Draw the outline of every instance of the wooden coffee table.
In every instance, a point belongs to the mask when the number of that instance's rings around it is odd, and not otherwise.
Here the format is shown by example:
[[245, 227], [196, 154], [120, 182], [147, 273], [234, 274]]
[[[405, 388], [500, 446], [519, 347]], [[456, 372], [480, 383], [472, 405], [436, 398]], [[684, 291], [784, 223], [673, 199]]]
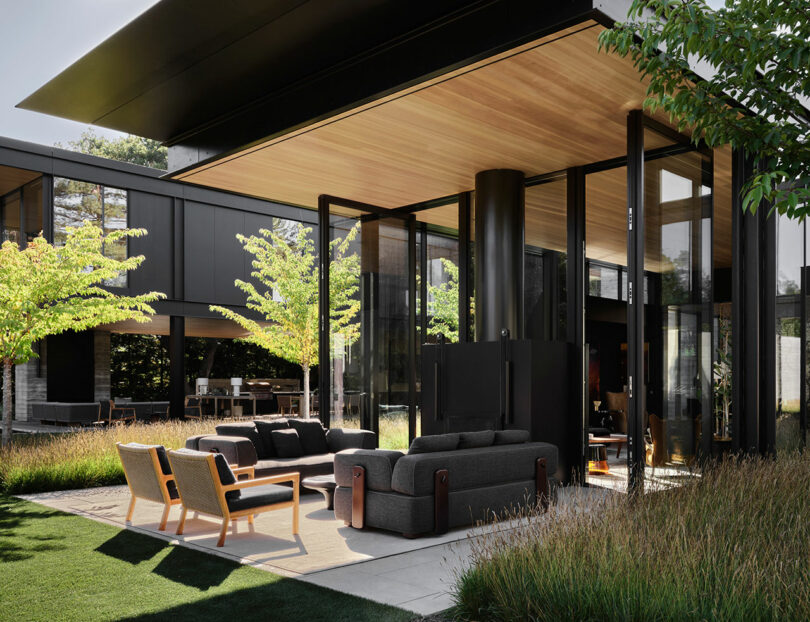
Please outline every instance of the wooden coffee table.
[[324, 475], [308, 477], [301, 481], [301, 486], [308, 489], [315, 490], [322, 493], [326, 501], [328, 510], [334, 510], [334, 493], [336, 486], [334, 475]]
[[621, 450], [623, 446], [627, 441], [627, 434], [612, 434], [608, 436], [599, 436], [589, 437], [589, 444], [613, 444], [617, 445], [617, 449], [616, 458], [620, 457]]

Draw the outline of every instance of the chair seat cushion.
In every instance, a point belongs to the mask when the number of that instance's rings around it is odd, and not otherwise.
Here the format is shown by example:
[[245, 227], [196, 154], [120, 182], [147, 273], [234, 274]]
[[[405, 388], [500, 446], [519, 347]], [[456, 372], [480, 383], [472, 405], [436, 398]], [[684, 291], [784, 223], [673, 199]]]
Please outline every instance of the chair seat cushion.
[[293, 500], [293, 489], [289, 487], [271, 484], [262, 486], [258, 486], [241, 490], [241, 496], [236, 499], [227, 499], [229, 511], [233, 512], [251, 509], [259, 507]]

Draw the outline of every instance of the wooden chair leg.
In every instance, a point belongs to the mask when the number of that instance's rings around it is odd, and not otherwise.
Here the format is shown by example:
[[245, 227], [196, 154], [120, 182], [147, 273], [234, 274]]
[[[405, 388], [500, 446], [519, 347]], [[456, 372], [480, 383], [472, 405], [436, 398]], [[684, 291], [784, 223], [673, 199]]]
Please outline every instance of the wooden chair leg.
[[249, 515], [248, 516], [248, 524], [250, 525], [254, 524], [254, 516], [255, 515], [251, 514]]
[[164, 509], [158, 529], [160, 531], [165, 530], [167, 522], [170, 509], [171, 505], [164, 505]]
[[299, 532], [299, 486], [294, 483], [293, 486], [293, 520], [292, 531], [293, 535], [297, 535]]
[[131, 499], [126, 517], [126, 522], [131, 522], [135, 506], [136, 501], [136, 497], [133, 495]]
[[181, 512], [180, 520], [176, 531], [176, 535], [181, 535], [183, 534], [187, 513], [187, 508], [183, 505]]
[[226, 538], [228, 526], [229, 522], [230, 522], [228, 518], [224, 518], [220, 532], [219, 539], [216, 546], [219, 547], [223, 547]]

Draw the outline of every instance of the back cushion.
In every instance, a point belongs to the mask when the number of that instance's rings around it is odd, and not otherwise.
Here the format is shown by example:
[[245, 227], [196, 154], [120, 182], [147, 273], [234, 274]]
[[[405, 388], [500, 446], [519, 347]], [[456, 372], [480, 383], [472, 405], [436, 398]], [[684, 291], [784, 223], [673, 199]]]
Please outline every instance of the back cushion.
[[267, 458], [267, 450], [253, 422], [247, 422], [245, 423], [233, 423], [217, 425], [216, 430], [217, 434], [225, 436], [239, 436], [248, 438], [253, 444], [256, 449], [257, 457], [261, 459]]
[[409, 449], [408, 454], [414, 454], [450, 451], [457, 449], [459, 444], [459, 434], [454, 433], [448, 434], [424, 436], [414, 438]]
[[[222, 454], [215, 454], [215, 463], [220, 480], [220, 483], [225, 486], [236, 483], [236, 478], [228, 464], [225, 458]], [[227, 500], [237, 499], [241, 496], [239, 490], [225, 492], [225, 496]]]
[[271, 432], [274, 430], [285, 429], [289, 428], [287, 419], [278, 419], [276, 420], [255, 420], [254, 423], [264, 446], [266, 454], [265, 458], [272, 458], [278, 456], [274, 446]]
[[527, 430], [515, 429], [510, 430], [501, 430], [495, 431], [494, 445], [501, 445], [523, 443], [530, 441], [530, 435]]
[[277, 453], [277, 457], [282, 458], [295, 458], [303, 456], [303, 451], [297, 431], [293, 429], [284, 429], [280, 430], [273, 430], [271, 433], [274, 445]]
[[464, 432], [460, 433], [459, 449], [463, 449], [485, 447], [492, 445], [495, 438], [495, 432], [492, 430], [483, 430], [485, 431], [471, 432]]
[[326, 439], [326, 432], [319, 420], [315, 419], [311, 420], [289, 419], [289, 426], [297, 431], [303, 451], [304, 455], [315, 455], [329, 453], [329, 449]]

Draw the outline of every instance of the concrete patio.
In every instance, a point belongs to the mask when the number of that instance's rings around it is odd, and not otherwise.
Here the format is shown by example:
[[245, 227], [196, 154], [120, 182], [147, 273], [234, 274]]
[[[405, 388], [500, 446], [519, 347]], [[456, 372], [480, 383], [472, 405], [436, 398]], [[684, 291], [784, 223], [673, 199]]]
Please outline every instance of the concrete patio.
[[[291, 511], [284, 510], [258, 515], [252, 527], [243, 518], [230, 530], [224, 548], [215, 547], [220, 523], [206, 517], [188, 518], [184, 536], [175, 536], [180, 507], [172, 508], [166, 532], [156, 530], [162, 506], [146, 501], [138, 500], [131, 525], [124, 522], [130, 496], [126, 485], [20, 496], [26, 500], [162, 539], [172, 543], [216, 555], [264, 570], [398, 607], [423, 615], [433, 614], [453, 605], [451, 591], [456, 573], [469, 563], [472, 539], [491, 527], [452, 530], [445, 535], [406, 539], [397, 534], [374, 530], [356, 530], [335, 519], [333, 512], [326, 510], [321, 494], [305, 494], [301, 496], [299, 536], [291, 535]], [[564, 515], [566, 511], [590, 511], [609, 495], [610, 491], [598, 488], [562, 489], [558, 496], [556, 516]], [[503, 523], [498, 529], [510, 529], [510, 523]]]

